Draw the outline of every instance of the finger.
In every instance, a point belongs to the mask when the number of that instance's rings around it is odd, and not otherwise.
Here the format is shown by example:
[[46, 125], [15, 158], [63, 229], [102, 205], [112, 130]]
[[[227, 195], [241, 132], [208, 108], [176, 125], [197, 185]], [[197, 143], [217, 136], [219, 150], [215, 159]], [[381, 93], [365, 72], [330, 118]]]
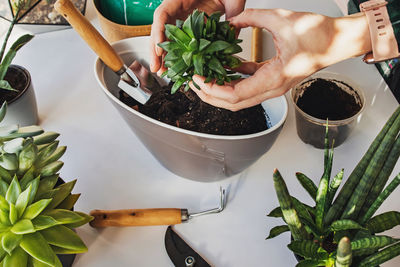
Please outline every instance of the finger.
[[230, 18], [235, 16], [241, 13], [244, 9], [245, 4], [245, 0], [238, 0], [234, 1], [224, 0], [222, 1], [225, 7], [226, 20], [229, 20]]
[[268, 30], [268, 25], [275, 25], [285, 17], [287, 17], [294, 13], [293, 11], [280, 9], [245, 9], [242, 13], [230, 19], [231, 25], [240, 28], [244, 28], [252, 26], [263, 28]]
[[236, 68], [232, 69], [234, 71], [245, 74], [252, 74], [256, 72], [264, 63], [259, 63], [248, 61], [244, 61], [246, 62], [242, 62], [240, 66]]
[[239, 100], [237, 96], [234, 91], [233, 84], [234, 86], [233, 82], [232, 84], [219, 85], [213, 82], [208, 83], [204, 83], [205, 79], [206, 78], [197, 75], [193, 75], [193, 80], [206, 94], [211, 96], [215, 98], [222, 99], [229, 102], [234, 103], [238, 102]]

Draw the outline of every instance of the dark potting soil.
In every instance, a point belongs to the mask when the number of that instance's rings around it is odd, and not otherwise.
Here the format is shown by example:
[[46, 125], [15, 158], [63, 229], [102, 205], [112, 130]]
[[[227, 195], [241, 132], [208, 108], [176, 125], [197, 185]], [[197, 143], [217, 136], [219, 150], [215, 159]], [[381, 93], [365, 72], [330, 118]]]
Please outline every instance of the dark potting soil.
[[350, 86], [340, 81], [332, 81], [319, 78], [316, 78], [307, 88], [302, 96], [297, 101], [297, 106], [306, 113], [314, 117], [324, 120], [328, 119], [331, 120], [340, 120], [348, 118], [356, 114], [361, 109], [361, 105], [357, 103], [353, 96], [341, 89], [335, 82], [339, 83], [351, 88]]
[[18, 90], [18, 92], [9, 90], [1, 89], [0, 90], [0, 106], [5, 100], [9, 103], [19, 95], [24, 90], [27, 83], [27, 78], [25, 74], [20, 70], [11, 66], [10, 66], [6, 74], [4, 79], [9, 82], [9, 83], [14, 89]]
[[191, 90], [184, 92], [180, 89], [174, 94], [170, 93], [171, 85], [163, 87], [160, 91], [154, 92], [149, 101], [144, 105], [139, 103], [121, 90], [119, 93], [120, 100], [132, 108], [154, 119], [180, 128], [203, 133], [221, 135], [240, 135], [256, 133], [268, 129], [265, 112], [261, 105], [260, 105], [234, 112], [224, 109], [215, 107], [204, 102]]

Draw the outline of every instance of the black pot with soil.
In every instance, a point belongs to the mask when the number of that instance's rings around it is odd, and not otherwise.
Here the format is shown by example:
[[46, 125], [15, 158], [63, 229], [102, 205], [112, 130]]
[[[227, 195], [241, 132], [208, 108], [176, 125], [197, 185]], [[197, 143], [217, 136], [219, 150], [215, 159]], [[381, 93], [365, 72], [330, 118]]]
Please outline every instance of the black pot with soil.
[[330, 146], [338, 146], [344, 142], [358, 122], [357, 120], [363, 110], [365, 101], [363, 93], [350, 81], [346, 78], [337, 74], [329, 73], [319, 73], [314, 76], [304, 81], [292, 89], [291, 95], [295, 108], [297, 134], [303, 142], [310, 144], [317, 148], [324, 148], [324, 139], [327, 120], [329, 128], [329, 138]]
[[4, 79], [17, 91], [13, 91], [2, 89], [0, 91], [0, 106], [6, 100], [8, 105], [6, 117], [4, 119], [4, 124], [6, 125], [17, 124], [21, 126], [26, 126], [38, 124], [38, 114], [36, 100], [30, 74], [25, 68], [17, 65], [10, 65]]

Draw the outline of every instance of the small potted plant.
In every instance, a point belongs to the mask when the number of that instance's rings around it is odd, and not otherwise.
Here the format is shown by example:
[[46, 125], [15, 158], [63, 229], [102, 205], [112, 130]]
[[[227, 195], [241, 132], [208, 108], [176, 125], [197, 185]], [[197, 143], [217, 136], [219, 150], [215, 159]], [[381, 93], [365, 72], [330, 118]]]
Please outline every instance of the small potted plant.
[[268, 216], [284, 218], [285, 224], [271, 229], [268, 239], [290, 230], [293, 241], [287, 246], [298, 256], [299, 266], [376, 266], [393, 258], [400, 255], [400, 239], [380, 234], [400, 224], [400, 211], [390, 211], [374, 216], [378, 208], [400, 183], [400, 173], [385, 187], [391, 173], [400, 155], [400, 139], [398, 135], [400, 128], [400, 106], [387, 122], [370, 146], [368, 150], [350, 175], [343, 187], [335, 198], [336, 193], [343, 178], [343, 169], [330, 181], [333, 157], [333, 148], [329, 151], [328, 142], [328, 131], [326, 126], [324, 162], [324, 171], [318, 187], [312, 180], [302, 173], [296, 173], [296, 177], [315, 202], [313, 207], [303, 203], [289, 194], [287, 187], [278, 170], [274, 170], [273, 179], [280, 206], [272, 211]]
[[[15, 125], [0, 127], [0, 236], [1, 240], [0, 251], [0, 262], [4, 267], [45, 266], [71, 266], [76, 253], [84, 253], [88, 249], [73, 229], [89, 222], [93, 218], [81, 212], [73, 211], [73, 207], [80, 195], [71, 193], [77, 180], [66, 183], [59, 178], [58, 172], [64, 164], [59, 159], [64, 153], [67, 147], [58, 145], [57, 138], [59, 134], [52, 132], [45, 132], [38, 126], [19, 127]], [[0, 109], [0, 122], [4, 118], [7, 106], [5, 102]], [[72, 257], [65, 258], [63, 254], [71, 254]]]
[[11, 64], [18, 50], [31, 40], [34, 36], [27, 34], [23, 35], [15, 41], [7, 51], [6, 50], [7, 44], [15, 24], [20, 16], [20, 12], [26, 8], [31, 2], [27, 0], [19, 0], [14, 2], [13, 12], [15, 12], [11, 21], [7, 32], [4, 38], [0, 51], [0, 104], [7, 101], [9, 105], [8, 112], [4, 122], [8, 124], [13, 124], [17, 122], [21, 125], [25, 126], [30, 125], [37, 124], [38, 120], [38, 115], [36, 101], [30, 74], [26, 69], [20, 66]]

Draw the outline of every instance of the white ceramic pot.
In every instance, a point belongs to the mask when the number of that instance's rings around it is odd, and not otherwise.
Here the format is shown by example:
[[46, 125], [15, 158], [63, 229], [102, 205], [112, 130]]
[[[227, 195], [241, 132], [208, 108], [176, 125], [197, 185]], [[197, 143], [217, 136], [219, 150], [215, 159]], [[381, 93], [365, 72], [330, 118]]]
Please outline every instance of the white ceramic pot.
[[[98, 59], [95, 65], [95, 76], [105, 94], [120, 113], [133, 131], [160, 163], [173, 173], [186, 178], [204, 182], [210, 182], [222, 179], [239, 173], [251, 165], [268, 151], [275, 141], [287, 117], [288, 105], [285, 97], [283, 96], [263, 102], [262, 105], [268, 115], [268, 119], [271, 128], [258, 133], [246, 135], [228, 136], [205, 134], [179, 128], [158, 121], [144, 115], [121, 102], [118, 97], [119, 89], [117, 85], [119, 77]], [[128, 66], [134, 58], [139, 60], [144, 66], [148, 66], [149, 52], [149, 37], [135, 37], [119, 41], [113, 44], [114, 49], [119, 53]]]
[[4, 125], [8, 125], [17, 124], [23, 126], [36, 125], [38, 122], [38, 114], [36, 101], [34, 89], [32, 84], [31, 77], [28, 71], [24, 68], [20, 66], [16, 65], [12, 65], [9, 67], [9, 71], [16, 71], [23, 75], [26, 80], [26, 84], [24, 88], [20, 92], [13, 100], [7, 102], [8, 106], [6, 115], [2, 123]]

